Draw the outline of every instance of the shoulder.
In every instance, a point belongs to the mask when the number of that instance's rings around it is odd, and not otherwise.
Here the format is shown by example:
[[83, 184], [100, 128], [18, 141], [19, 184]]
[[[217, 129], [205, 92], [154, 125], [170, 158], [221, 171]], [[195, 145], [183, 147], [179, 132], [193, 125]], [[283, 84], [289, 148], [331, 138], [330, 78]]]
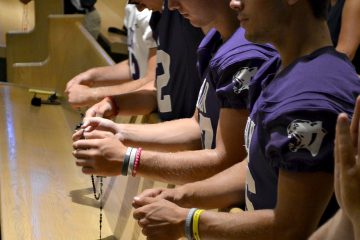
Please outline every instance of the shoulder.
[[275, 78], [264, 86], [262, 95], [264, 103], [268, 111], [279, 111], [279, 109], [284, 111], [295, 108], [302, 109], [310, 109], [317, 110], [324, 109], [335, 112], [344, 112], [351, 113], [357, 96], [360, 92], [360, 80], [350, 62], [341, 54], [330, 48], [324, 48], [317, 51], [310, 55], [300, 59], [290, 66], [285, 69]]
[[[250, 62], [250, 65], [254, 65], [258, 67], [271, 58], [277, 54], [276, 50], [272, 46], [268, 45], [264, 45], [256, 44], [250, 42], [245, 39], [244, 34], [244, 30], [240, 27], [218, 50], [215, 55], [210, 64], [210, 68], [217, 69], [223, 71], [230, 68], [230, 69], [237, 65]], [[252, 61], [255, 64], [251, 64]]]

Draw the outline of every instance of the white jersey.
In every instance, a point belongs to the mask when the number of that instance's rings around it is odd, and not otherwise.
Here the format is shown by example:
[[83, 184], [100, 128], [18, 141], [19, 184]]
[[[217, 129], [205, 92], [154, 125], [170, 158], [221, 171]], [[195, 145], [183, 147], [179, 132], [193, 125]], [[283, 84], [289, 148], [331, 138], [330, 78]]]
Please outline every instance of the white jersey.
[[148, 56], [149, 52], [149, 48], [156, 48], [156, 43], [152, 35], [152, 31], [149, 25], [149, 21], [151, 16], [151, 11], [145, 8], [141, 13], [137, 10], [135, 5], [131, 4], [127, 4], [125, 10], [125, 15], [124, 24], [128, 31], [128, 41], [129, 61], [132, 77], [133, 79], [137, 79], [141, 78], [146, 74], [147, 70]]

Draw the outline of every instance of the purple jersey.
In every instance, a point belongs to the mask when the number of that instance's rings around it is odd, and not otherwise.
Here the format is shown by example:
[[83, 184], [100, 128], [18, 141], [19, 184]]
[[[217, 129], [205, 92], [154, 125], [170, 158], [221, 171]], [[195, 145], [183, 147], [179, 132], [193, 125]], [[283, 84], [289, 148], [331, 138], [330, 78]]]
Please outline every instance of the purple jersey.
[[[250, 107], [251, 113], [245, 131], [245, 142], [249, 157], [246, 197], [246, 206], [248, 210], [265, 209], [273, 209], [276, 205], [279, 168], [289, 171], [303, 172], [324, 171], [332, 173], [334, 165], [333, 152], [336, 120], [339, 113], [344, 112], [352, 116], [356, 96], [360, 93], [360, 82], [351, 64], [344, 55], [337, 53], [333, 47], [324, 47], [306, 56], [300, 58], [275, 76], [274, 71], [267, 72], [260, 69], [255, 77], [260, 77], [266, 79], [260, 84], [250, 86], [250, 94], [254, 93], [254, 97], [250, 101]], [[266, 63], [267, 67], [263, 70], [278, 68], [280, 63], [279, 59], [275, 58]]]
[[275, 55], [276, 51], [269, 45], [258, 45], [248, 42], [244, 37], [244, 30], [240, 27], [224, 44], [219, 33], [214, 29], [210, 30], [201, 43], [198, 49], [198, 63], [197, 63], [199, 74], [203, 80], [203, 83], [199, 93], [197, 104], [199, 124], [202, 131], [202, 142], [203, 148], [215, 148], [216, 133], [220, 110], [222, 108], [246, 109], [248, 106], [248, 86], [253, 77], [262, 64]]
[[150, 24], [153, 30], [154, 38], [158, 42], [156, 76], [157, 98], [159, 117], [163, 120], [170, 120], [182, 118], [192, 117], [194, 113], [197, 96], [201, 83], [196, 70], [196, 50], [204, 35], [201, 30], [192, 26], [189, 21], [183, 18], [178, 11], [169, 11], [167, 5], [167, 1], [164, 1], [164, 7], [161, 14], [157, 12], [153, 13]]

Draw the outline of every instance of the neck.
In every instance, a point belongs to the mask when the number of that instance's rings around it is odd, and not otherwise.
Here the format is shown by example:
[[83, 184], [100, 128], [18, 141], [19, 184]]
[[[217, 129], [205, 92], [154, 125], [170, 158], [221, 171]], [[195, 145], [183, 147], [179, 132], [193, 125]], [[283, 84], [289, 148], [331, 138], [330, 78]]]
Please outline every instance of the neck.
[[281, 30], [281, 34], [277, 34], [278, 38], [273, 41], [274, 46], [276, 47], [280, 54], [282, 60], [282, 64], [281, 69], [286, 67], [297, 59], [301, 57], [309, 54], [320, 48], [327, 46], [331, 46], [332, 44], [329, 31], [327, 25], [325, 21], [321, 21], [313, 18], [312, 20], [306, 21], [291, 21], [287, 25], [285, 29], [285, 27]]
[[212, 27], [216, 28], [219, 33], [220, 33], [222, 38], [224, 42], [229, 39], [239, 26], [239, 21], [237, 20], [236, 13], [233, 11], [227, 11], [226, 14], [220, 16], [219, 14], [216, 20], [216, 21]]

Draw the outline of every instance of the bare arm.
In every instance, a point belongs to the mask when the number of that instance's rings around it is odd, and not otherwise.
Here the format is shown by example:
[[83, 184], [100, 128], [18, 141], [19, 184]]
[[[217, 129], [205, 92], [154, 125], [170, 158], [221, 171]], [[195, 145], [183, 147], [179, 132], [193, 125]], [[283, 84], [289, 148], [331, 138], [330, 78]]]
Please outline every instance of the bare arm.
[[[241, 205], [245, 203], [245, 183], [247, 164], [248, 161], [244, 160], [227, 169], [207, 179], [179, 186], [174, 189], [164, 189], [160, 195], [155, 197], [167, 199], [182, 207], [195, 207], [204, 209], [227, 208], [236, 205]], [[137, 199], [140, 199], [148, 194], [145, 191], [144, 194], [140, 194]]]
[[[220, 115], [220, 119], [218, 127], [218, 132], [217, 147], [214, 149], [168, 153], [149, 151], [144, 150], [141, 155], [140, 165], [137, 172], [142, 176], [162, 181], [180, 184], [199, 180], [207, 178], [243, 160], [245, 154], [243, 148], [243, 132], [247, 116], [247, 111], [230, 109], [222, 109]], [[74, 156], [79, 159], [93, 159], [94, 161], [79, 162], [82, 167], [91, 167], [84, 169], [89, 173], [97, 174], [106, 176], [119, 174], [127, 147], [120, 142], [113, 139], [104, 140], [102, 139], [76, 140], [75, 137], [74, 147], [75, 151]], [[107, 168], [97, 168], [101, 165], [105, 165], [105, 161], [111, 161], [106, 156], [111, 156], [118, 161], [119, 167], [112, 171]], [[104, 145], [109, 144], [109, 141], [115, 141], [113, 149]]]
[[337, 50], [346, 54], [352, 61], [358, 48], [360, 43], [360, 26], [359, 28], [360, 20], [360, 1], [356, 0], [346, 0], [344, 6], [342, 13], [342, 20], [341, 29], [337, 46], [336, 47]]
[[168, 151], [196, 150], [201, 148], [200, 129], [197, 121], [195, 117], [157, 123], [155, 124], [118, 124], [119, 132], [123, 138], [124, 144], [128, 146], [136, 146], [141, 147], [147, 150]]
[[148, 177], [162, 181], [180, 184], [205, 179], [243, 160], [246, 156], [243, 144], [243, 133], [248, 113], [246, 110], [226, 109], [221, 109], [217, 132], [216, 145], [216, 149], [206, 149], [202, 150], [172, 153], [165, 153], [145, 151], [142, 153], [141, 162], [138, 173], [145, 177]]
[[332, 194], [332, 175], [318, 172], [314, 173], [291, 173], [280, 170], [279, 177], [277, 207], [273, 210], [256, 210], [252, 212], [244, 212], [237, 214], [222, 214], [210, 212], [205, 212], [200, 219], [200, 235], [205, 239], [215, 239], [213, 238], [231, 239], [306, 239], [315, 229], [326, 206]]
[[130, 75], [126, 77], [124, 71], [129, 72], [129, 68], [127, 60], [113, 66], [91, 69], [77, 76], [68, 83], [65, 91], [68, 96], [70, 104], [75, 107], [79, 107], [93, 104], [98, 102], [107, 96], [114, 96], [134, 91], [148, 84], [149, 83], [153, 85], [155, 80], [156, 62], [156, 49], [150, 49], [149, 54], [147, 74], [142, 78], [135, 81], [132, 80]]

